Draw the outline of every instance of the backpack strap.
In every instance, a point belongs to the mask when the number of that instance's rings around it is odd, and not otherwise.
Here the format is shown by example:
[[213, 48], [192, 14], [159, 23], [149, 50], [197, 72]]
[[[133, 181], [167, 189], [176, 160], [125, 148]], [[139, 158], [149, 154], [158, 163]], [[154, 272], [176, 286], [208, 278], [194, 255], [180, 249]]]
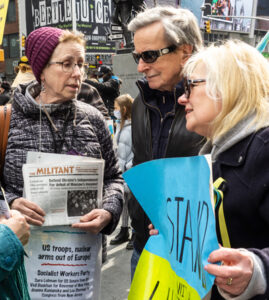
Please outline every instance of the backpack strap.
[[4, 166], [5, 155], [8, 139], [8, 135], [10, 123], [11, 113], [11, 104], [6, 104], [8, 105], [0, 106], [0, 175], [2, 174], [3, 164]]
[[[223, 192], [221, 189], [222, 186], [225, 181], [222, 177], [218, 177], [213, 184], [214, 188], [214, 196], [215, 208], [218, 219], [219, 226], [221, 238], [222, 240], [222, 245], [225, 247], [231, 248], [231, 246], [227, 227], [224, 214], [223, 202], [224, 196]], [[218, 206], [218, 211], [217, 209]]]

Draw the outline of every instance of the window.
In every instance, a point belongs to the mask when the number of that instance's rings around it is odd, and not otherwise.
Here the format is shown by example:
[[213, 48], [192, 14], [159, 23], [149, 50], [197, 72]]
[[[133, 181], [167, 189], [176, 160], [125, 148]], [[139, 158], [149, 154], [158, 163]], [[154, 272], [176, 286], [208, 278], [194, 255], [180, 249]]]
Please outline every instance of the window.
[[2, 46], [4, 50], [5, 54], [5, 58], [16, 58], [20, 57], [20, 49], [19, 38], [19, 34], [11, 34], [9, 35], [4, 35]]
[[9, 4], [7, 13], [6, 22], [9, 23], [16, 22], [16, 7], [15, 0], [9, 0]]

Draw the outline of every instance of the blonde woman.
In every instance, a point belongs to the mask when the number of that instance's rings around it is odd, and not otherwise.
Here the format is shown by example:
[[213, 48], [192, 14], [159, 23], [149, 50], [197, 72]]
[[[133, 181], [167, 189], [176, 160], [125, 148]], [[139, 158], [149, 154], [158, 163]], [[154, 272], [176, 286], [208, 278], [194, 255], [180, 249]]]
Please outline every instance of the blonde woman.
[[[213, 162], [213, 174], [214, 180], [224, 178], [221, 188], [223, 192], [223, 210], [225, 218], [225, 223], [219, 219], [220, 205], [215, 206], [218, 238], [223, 247], [211, 253], [208, 259], [209, 264], [205, 267], [206, 271], [216, 276], [211, 299], [268, 299], [269, 295], [269, 175], [269, 105], [268, 101], [269, 87], [269, 65], [265, 58], [254, 48], [240, 41], [229, 41], [219, 46], [212, 46], [191, 57], [187, 62], [183, 71], [185, 78], [185, 94], [179, 98], [179, 103], [185, 106], [187, 130], [197, 133], [207, 138], [207, 142], [201, 150], [200, 154], [211, 153]], [[222, 233], [226, 231], [226, 238]], [[214, 264], [221, 261], [221, 265]]]

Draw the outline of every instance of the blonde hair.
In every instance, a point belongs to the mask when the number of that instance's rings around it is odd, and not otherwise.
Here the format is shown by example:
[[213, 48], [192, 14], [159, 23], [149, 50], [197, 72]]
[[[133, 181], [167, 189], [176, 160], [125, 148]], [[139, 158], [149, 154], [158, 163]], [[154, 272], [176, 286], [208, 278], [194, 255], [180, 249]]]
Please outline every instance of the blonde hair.
[[74, 31], [64, 30], [59, 39], [59, 43], [62, 43], [72, 41], [76, 42], [83, 46], [85, 49], [86, 42], [84, 38], [84, 34], [83, 34], [80, 32]]
[[124, 125], [126, 120], [131, 119], [131, 113], [132, 109], [133, 99], [129, 94], [123, 94], [115, 99], [115, 102], [119, 105], [120, 109], [121, 116], [120, 129], [122, 129]]
[[190, 58], [186, 63], [183, 69], [184, 76], [190, 77], [197, 66], [201, 64], [205, 66], [206, 72], [206, 89], [207, 95], [216, 101], [221, 101], [222, 107], [220, 112], [212, 123], [210, 140], [213, 140], [225, 134], [247, 116], [254, 113], [255, 117], [251, 125], [255, 125], [256, 130], [268, 125], [269, 111], [269, 64], [265, 58], [253, 47], [241, 41], [235, 40], [229, 40], [218, 46], [212, 45], [202, 50]]

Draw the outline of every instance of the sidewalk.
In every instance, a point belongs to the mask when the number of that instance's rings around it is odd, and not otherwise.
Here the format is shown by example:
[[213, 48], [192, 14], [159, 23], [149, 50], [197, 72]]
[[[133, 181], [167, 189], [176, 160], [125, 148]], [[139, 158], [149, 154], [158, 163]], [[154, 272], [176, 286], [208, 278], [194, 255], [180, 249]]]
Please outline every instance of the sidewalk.
[[130, 263], [131, 257], [133, 250], [126, 250], [127, 242], [120, 245], [115, 245], [111, 246], [109, 243], [118, 233], [120, 229], [120, 225], [118, 227], [112, 235], [108, 237], [107, 241], [108, 249], [108, 257], [107, 261], [103, 265], [101, 271], [101, 291], [100, 300], [127, 300], [128, 295], [130, 287]]

